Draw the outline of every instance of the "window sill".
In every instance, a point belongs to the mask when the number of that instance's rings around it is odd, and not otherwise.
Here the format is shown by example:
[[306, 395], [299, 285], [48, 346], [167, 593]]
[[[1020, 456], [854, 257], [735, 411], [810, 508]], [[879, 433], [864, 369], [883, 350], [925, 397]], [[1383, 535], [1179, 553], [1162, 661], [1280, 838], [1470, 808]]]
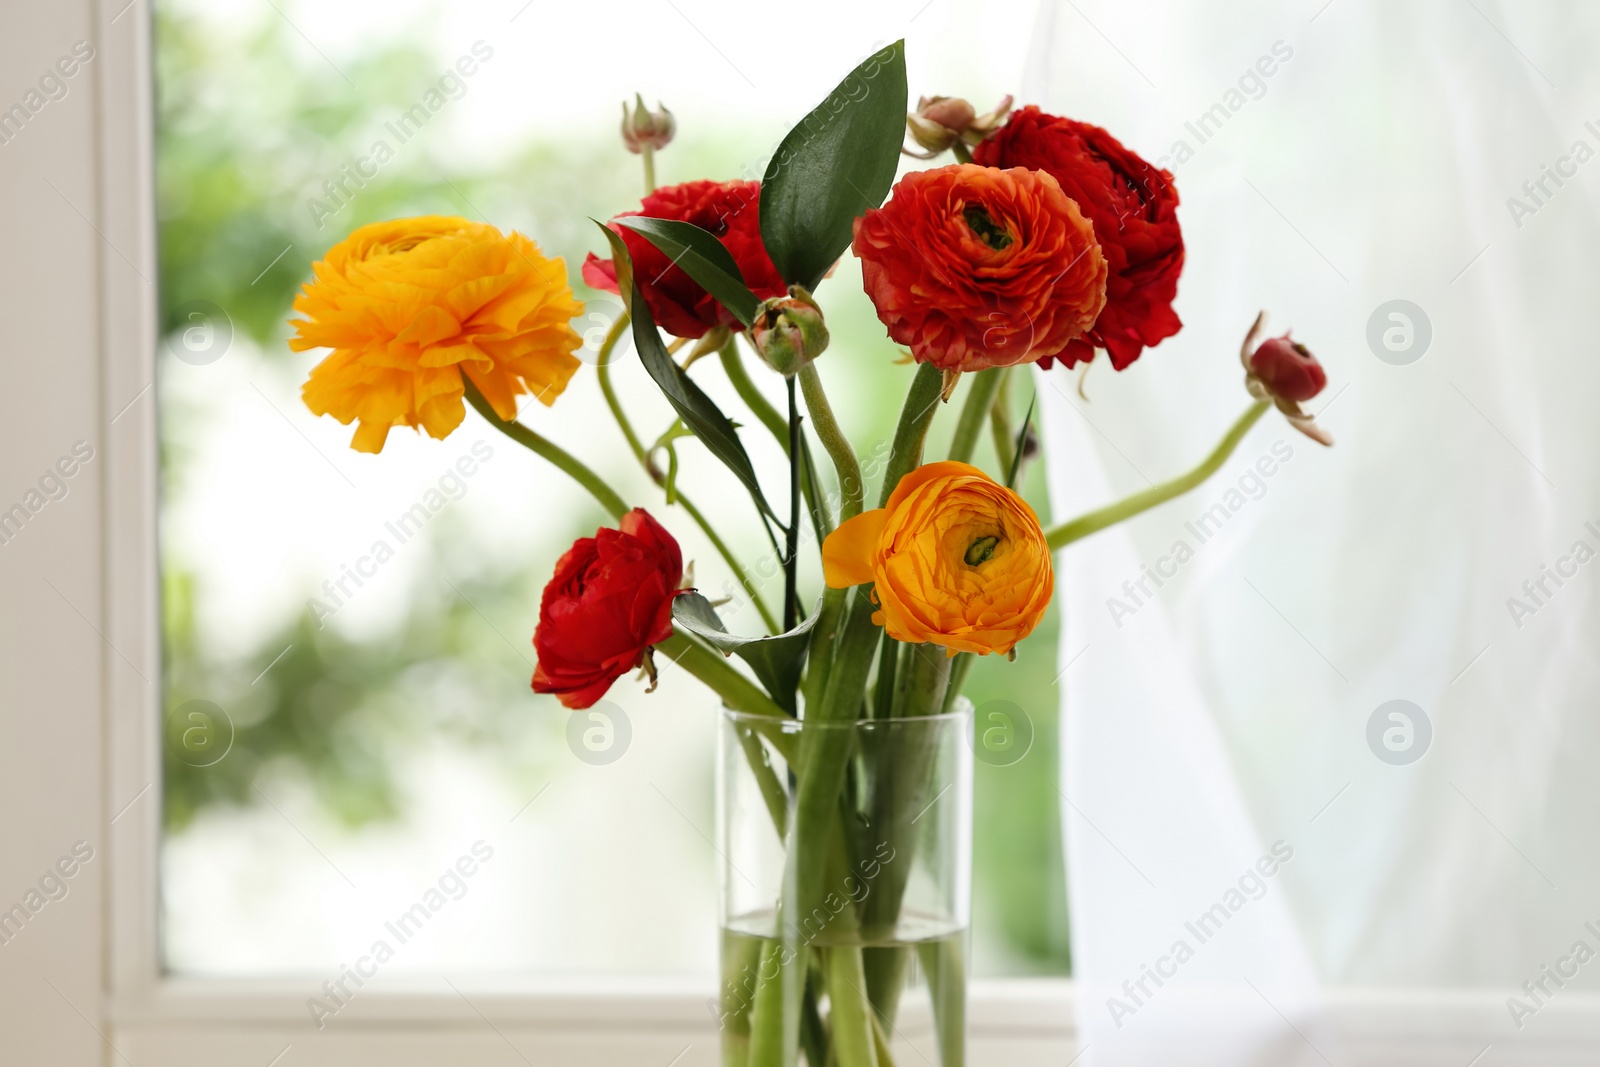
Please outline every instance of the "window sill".
[[[318, 1031], [305, 1001], [318, 991], [313, 980], [243, 981], [176, 979], [159, 982], [147, 994], [113, 999], [112, 1017], [117, 1047], [142, 1067], [198, 1067], [221, 1056], [260, 1057], [262, 1064], [292, 1045], [296, 1067], [381, 1062], [390, 1067], [453, 1062], [527, 1062], [540, 1064], [673, 1063], [675, 1067], [717, 1064], [718, 1032], [703, 984], [669, 980], [503, 980], [453, 983], [441, 978], [359, 992]], [[973, 1064], [1004, 1063], [1009, 1067], [1064, 1063], [1073, 1048], [1072, 984], [1065, 980], [1004, 980], [974, 983], [969, 1015]], [[898, 1027], [900, 1039], [932, 1050], [932, 1031], [928, 1021], [909, 1012]]]
[[[200, 1067], [230, 1056], [265, 1063], [292, 1046], [297, 1067], [320, 1067], [359, 1062], [398, 1067], [442, 1062], [567, 1064], [654, 1063], [676, 1067], [713, 1067], [718, 1061], [718, 1035], [702, 984], [671, 980], [527, 979], [451, 983], [440, 978], [360, 992], [318, 1031], [305, 1003], [316, 990], [308, 980], [260, 982], [169, 980], [155, 985], [146, 996], [114, 999], [112, 1017], [117, 1048], [144, 1067]], [[1492, 1045], [1523, 1067], [1591, 1063], [1600, 1042], [1600, 995], [1567, 992], [1517, 1032], [1506, 1014], [1506, 991], [1343, 987], [1324, 991], [1339, 1067], [1460, 1067]], [[977, 1067], [1061, 1067], [1078, 1054], [1075, 987], [1061, 978], [975, 981], [969, 1010], [970, 1062]], [[910, 1012], [899, 1022], [897, 1040], [932, 1051], [929, 1021]]]

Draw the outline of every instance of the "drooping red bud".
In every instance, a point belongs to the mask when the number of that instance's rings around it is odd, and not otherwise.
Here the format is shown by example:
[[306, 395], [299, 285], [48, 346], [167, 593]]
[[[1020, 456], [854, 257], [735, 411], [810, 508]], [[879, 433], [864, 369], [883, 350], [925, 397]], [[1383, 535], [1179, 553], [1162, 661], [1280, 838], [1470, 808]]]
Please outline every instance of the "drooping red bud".
[[1250, 358], [1250, 370], [1273, 395], [1294, 402], [1304, 402], [1318, 395], [1326, 386], [1326, 373], [1316, 358], [1303, 344], [1294, 341], [1286, 332], [1282, 337], [1271, 338], [1263, 342]]
[[1299, 405], [1317, 395], [1327, 386], [1326, 372], [1307, 347], [1293, 340], [1289, 333], [1256, 344], [1264, 328], [1266, 315], [1264, 311], [1259, 314], [1241, 345], [1241, 361], [1246, 371], [1246, 388], [1256, 400], [1272, 402], [1295, 428], [1322, 445], [1332, 446], [1332, 437]]

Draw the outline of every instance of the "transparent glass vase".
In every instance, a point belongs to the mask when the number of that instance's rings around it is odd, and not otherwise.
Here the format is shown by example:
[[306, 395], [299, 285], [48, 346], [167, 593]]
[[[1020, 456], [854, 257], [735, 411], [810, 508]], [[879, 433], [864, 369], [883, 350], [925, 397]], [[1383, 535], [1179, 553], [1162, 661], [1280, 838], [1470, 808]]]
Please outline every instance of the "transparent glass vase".
[[813, 1067], [889, 1067], [905, 1063], [960, 1067], [965, 1063], [967, 966], [970, 912], [972, 801], [971, 705], [962, 698], [950, 714], [824, 723], [724, 711], [719, 726], [717, 832], [721, 857], [722, 984], [716, 1005], [725, 1067], [776, 1067], [804, 1062]]

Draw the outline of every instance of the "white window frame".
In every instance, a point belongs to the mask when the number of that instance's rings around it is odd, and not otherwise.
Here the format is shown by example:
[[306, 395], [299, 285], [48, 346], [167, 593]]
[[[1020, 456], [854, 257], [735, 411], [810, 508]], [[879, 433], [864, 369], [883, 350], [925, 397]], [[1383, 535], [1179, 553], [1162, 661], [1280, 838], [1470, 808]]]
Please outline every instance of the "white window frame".
[[[74, 174], [91, 193], [83, 205], [84, 229], [45, 235], [49, 224], [25, 217], [39, 190], [0, 203], [0, 242], [22, 235], [54, 256], [41, 268], [70, 280], [49, 313], [70, 316], [85, 340], [57, 357], [55, 369], [23, 379], [16, 400], [68, 425], [96, 416], [105, 430], [97, 467], [86, 475], [90, 502], [52, 516], [48, 543], [30, 546], [53, 568], [87, 567], [100, 600], [73, 605], [82, 621], [55, 605], [31, 629], [17, 626], [10, 662], [78, 672], [53, 690], [6, 684], [20, 702], [57, 697], [49, 724], [7, 713], [21, 741], [0, 749], [0, 800], [38, 805], [39, 831], [0, 853], [1, 895], [32, 880], [41, 854], [92, 826], [100, 857], [70, 905], [0, 953], [0, 1061], [80, 1066], [129, 1062], [142, 1067], [209, 1067], [215, 1063], [315, 1065], [472, 1063], [713, 1065], [718, 1038], [705, 1002], [710, 990], [662, 982], [542, 982], [484, 988], [463, 977], [458, 991], [438, 981], [364, 992], [321, 1033], [309, 1020], [304, 982], [201, 981], [162, 974], [158, 946], [160, 805], [160, 658], [154, 357], [156, 320], [154, 212], [150, 0], [59, 0], [29, 7], [22, 43], [92, 40], [95, 107], [51, 118], [58, 128], [32, 145], [47, 174]], [[1343, 989], [1328, 993], [1346, 1064], [1462, 1064], [1505, 1033], [1503, 991]], [[1077, 1056], [1073, 984], [1058, 979], [975, 982], [970, 1013], [973, 1064], [1063, 1066]], [[1573, 992], [1552, 1008], [1546, 1039], [1518, 1063], [1580, 1063], [1600, 1032], [1600, 999]], [[28, 428], [0, 424], [0, 470], [9, 486], [26, 482], [39, 452]], [[62, 747], [60, 730], [92, 741], [88, 752]], [[0, 591], [33, 589], [0, 567]], [[0, 283], [19, 277], [17, 264], [0, 264]], [[68, 394], [84, 380], [93, 385], [87, 398]], [[7, 305], [7, 320], [38, 310]], [[85, 645], [83, 622], [103, 638]]]

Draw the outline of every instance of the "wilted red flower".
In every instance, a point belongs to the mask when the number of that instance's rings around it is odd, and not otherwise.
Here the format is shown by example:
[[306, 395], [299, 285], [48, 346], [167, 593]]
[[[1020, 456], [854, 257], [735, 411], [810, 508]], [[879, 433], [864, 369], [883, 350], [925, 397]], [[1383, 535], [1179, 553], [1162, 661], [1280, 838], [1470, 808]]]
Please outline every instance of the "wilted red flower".
[[600, 528], [595, 537], [578, 539], [557, 564], [554, 575], [544, 589], [533, 643], [538, 659], [531, 686], [537, 692], [555, 694], [568, 709], [585, 709], [600, 699], [619, 676], [645, 665], [650, 647], [673, 634], [671, 600], [682, 592], [683, 568], [680, 548], [672, 536], [642, 509], [634, 509], [622, 518], [618, 529]]
[[1013, 113], [1007, 124], [973, 150], [974, 161], [989, 166], [1034, 168], [1049, 172], [1091, 221], [1109, 266], [1106, 305], [1092, 331], [1069, 347], [1064, 360], [1069, 367], [1092, 359], [1096, 347], [1106, 348], [1115, 369], [1124, 369], [1145, 349], [1178, 332], [1182, 323], [1171, 307], [1184, 261], [1184, 246], [1176, 212], [1178, 196], [1171, 174], [1148, 163], [1099, 126], [1047, 114], [1031, 105]]
[[1088, 220], [1050, 174], [1019, 168], [999, 170], [969, 163], [910, 173], [895, 186], [888, 202], [855, 221], [853, 249], [862, 262], [864, 287], [893, 340], [910, 348], [915, 359], [949, 371], [973, 371], [1028, 362], [1057, 355], [1092, 326], [1105, 302], [1107, 266]]
[[[740, 268], [745, 285], [761, 299], [783, 296], [788, 290], [762, 244], [758, 210], [760, 183], [740, 180], [721, 182], [699, 180], [661, 188], [643, 198], [640, 211], [623, 212], [618, 218], [636, 215], [690, 222], [716, 235]], [[744, 327], [707, 292], [642, 235], [613, 223], [610, 227], [622, 237], [632, 261], [634, 277], [656, 324], [675, 336], [698, 339], [717, 324], [739, 331]], [[583, 279], [593, 288], [619, 293], [614, 262], [590, 253], [583, 266]]]

